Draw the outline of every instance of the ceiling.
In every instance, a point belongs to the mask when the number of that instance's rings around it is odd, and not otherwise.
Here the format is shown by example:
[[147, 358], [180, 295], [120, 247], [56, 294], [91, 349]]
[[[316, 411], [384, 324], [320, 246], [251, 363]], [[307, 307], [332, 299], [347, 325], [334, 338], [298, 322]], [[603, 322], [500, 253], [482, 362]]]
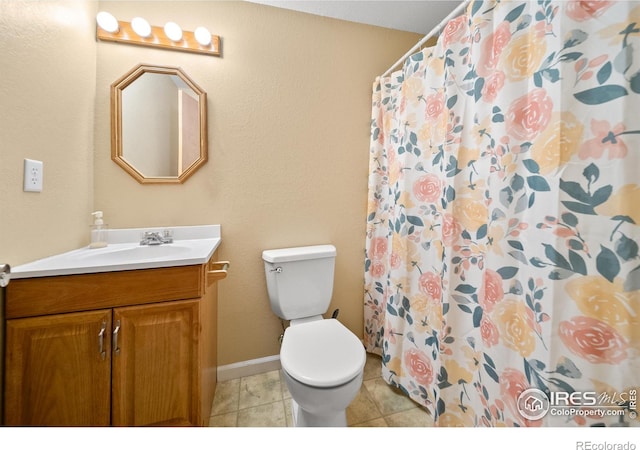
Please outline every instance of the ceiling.
[[418, 1], [386, 0], [370, 1], [366, 0], [350, 1], [326, 0], [322, 1], [314, 0], [247, 0], [252, 2], [328, 17], [394, 29], [413, 32], [425, 35], [435, 27], [460, 4], [461, 0], [422, 0]]

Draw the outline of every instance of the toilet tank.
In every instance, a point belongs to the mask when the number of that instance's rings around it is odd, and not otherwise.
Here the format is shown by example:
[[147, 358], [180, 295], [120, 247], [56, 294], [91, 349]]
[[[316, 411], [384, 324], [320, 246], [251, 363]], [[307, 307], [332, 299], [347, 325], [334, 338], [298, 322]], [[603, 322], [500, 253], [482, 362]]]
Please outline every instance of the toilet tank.
[[332, 296], [336, 250], [333, 245], [318, 245], [314, 246], [277, 249], [263, 251], [262, 256], [264, 262], [268, 293], [272, 311], [282, 319], [290, 320], [304, 318], [324, 314], [328, 309]]

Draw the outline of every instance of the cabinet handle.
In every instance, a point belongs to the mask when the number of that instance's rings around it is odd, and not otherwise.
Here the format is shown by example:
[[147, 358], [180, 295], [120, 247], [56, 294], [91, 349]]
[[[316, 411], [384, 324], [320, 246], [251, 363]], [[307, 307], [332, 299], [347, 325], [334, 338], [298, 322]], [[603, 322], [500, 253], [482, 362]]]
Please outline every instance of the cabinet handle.
[[106, 330], [106, 321], [102, 320], [102, 326], [98, 336], [99, 353], [102, 360], [105, 360], [106, 356], [106, 352], [104, 349], [104, 337]]
[[118, 338], [120, 330], [120, 320], [116, 321], [116, 326], [113, 332], [113, 348], [116, 355], [120, 354], [120, 349], [118, 345]]

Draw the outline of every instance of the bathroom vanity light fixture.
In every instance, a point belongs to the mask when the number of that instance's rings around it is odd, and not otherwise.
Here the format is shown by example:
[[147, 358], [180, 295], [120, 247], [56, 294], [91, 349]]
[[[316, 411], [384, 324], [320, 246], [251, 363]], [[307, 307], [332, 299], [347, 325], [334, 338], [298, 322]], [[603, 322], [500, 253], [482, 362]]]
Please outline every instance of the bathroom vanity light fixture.
[[196, 40], [200, 45], [207, 46], [211, 44], [211, 41], [212, 37], [209, 31], [204, 27], [199, 27], [195, 29], [194, 34]]
[[149, 23], [145, 19], [141, 17], [134, 17], [131, 22], [131, 26], [136, 34], [143, 38], [149, 38], [151, 35], [151, 27]]
[[167, 22], [164, 27], [151, 26], [146, 20], [140, 17], [135, 17], [130, 23], [118, 20], [108, 12], [99, 12], [96, 18], [97, 22], [96, 33], [99, 40], [146, 46], [159, 48], [206, 54], [214, 56], [221, 56], [219, 36], [213, 35], [204, 27], [198, 27], [194, 32], [182, 30], [180, 26], [173, 22]]
[[116, 33], [119, 31], [119, 27], [117, 19], [114, 16], [107, 12], [102, 11], [98, 13], [96, 19], [99, 27], [105, 31], [109, 33]]
[[164, 27], [164, 32], [166, 36], [174, 42], [179, 42], [182, 40], [183, 34], [182, 30], [179, 25], [174, 22], [167, 22]]

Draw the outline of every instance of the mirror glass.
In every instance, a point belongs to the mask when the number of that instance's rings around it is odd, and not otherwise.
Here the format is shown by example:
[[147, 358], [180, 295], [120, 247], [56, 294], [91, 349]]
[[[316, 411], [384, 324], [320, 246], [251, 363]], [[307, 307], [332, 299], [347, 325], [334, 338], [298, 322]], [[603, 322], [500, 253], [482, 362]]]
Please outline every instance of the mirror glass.
[[112, 84], [112, 159], [141, 183], [182, 183], [207, 161], [206, 116], [206, 95], [180, 68], [170, 67], [139, 65]]

